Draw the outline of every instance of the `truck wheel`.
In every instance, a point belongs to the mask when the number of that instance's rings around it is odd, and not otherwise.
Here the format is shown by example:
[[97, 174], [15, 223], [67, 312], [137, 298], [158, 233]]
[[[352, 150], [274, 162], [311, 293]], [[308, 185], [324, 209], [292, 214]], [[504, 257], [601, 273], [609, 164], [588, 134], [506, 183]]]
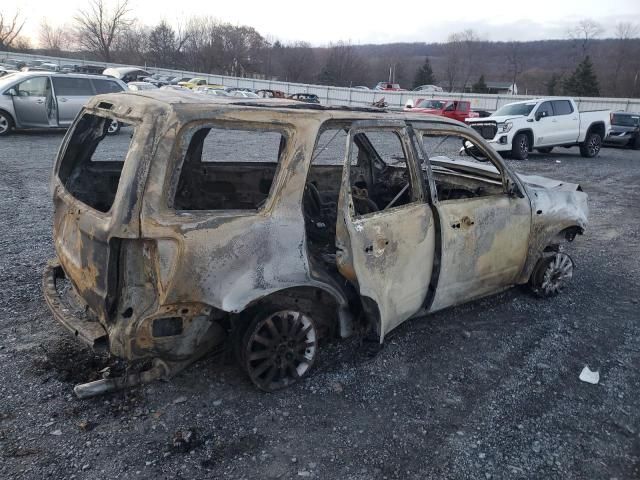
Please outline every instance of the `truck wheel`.
[[115, 135], [119, 133], [121, 127], [120, 122], [113, 120], [110, 124], [108, 128], [107, 133], [109, 135]]
[[512, 157], [518, 160], [525, 160], [528, 158], [529, 150], [529, 142], [528, 137], [525, 133], [520, 133], [515, 136], [512, 143], [512, 149], [511, 151]]
[[553, 147], [545, 147], [543, 148], [537, 148], [537, 150], [539, 153], [548, 154], [553, 150]]
[[8, 135], [11, 131], [14, 125], [12, 117], [7, 113], [3, 111], [0, 111], [0, 136]]
[[243, 334], [239, 339], [240, 343], [238, 347], [239, 361], [255, 385], [262, 390], [270, 392], [290, 386], [306, 375], [311, 369], [314, 363], [318, 349], [318, 332], [314, 321], [308, 314], [292, 309], [280, 310], [277, 307], [260, 311], [249, 324]]
[[570, 256], [565, 253], [558, 252], [550, 256], [546, 256], [539, 260], [529, 280], [529, 285], [536, 296], [545, 298], [554, 296], [560, 293], [570, 282], [573, 275], [574, 263]]
[[580, 144], [580, 152], [583, 157], [588, 158], [592, 158], [598, 155], [602, 145], [602, 138], [598, 133], [592, 132], [587, 135], [584, 142]]

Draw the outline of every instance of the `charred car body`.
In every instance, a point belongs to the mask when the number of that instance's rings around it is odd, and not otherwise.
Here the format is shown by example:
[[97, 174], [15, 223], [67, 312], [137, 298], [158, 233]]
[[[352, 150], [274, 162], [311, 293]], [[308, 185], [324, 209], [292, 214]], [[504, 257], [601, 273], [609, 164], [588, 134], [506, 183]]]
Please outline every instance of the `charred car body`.
[[[381, 341], [391, 330], [408, 319], [529, 282], [540, 295], [555, 295], [572, 276], [573, 263], [560, 246], [587, 227], [586, 196], [578, 185], [515, 174], [472, 129], [446, 118], [313, 106], [287, 100], [195, 98], [176, 90], [97, 96], [89, 102], [63, 140], [52, 178], [56, 259], [50, 262], [44, 277], [44, 294], [55, 317], [80, 339], [128, 360], [153, 359], [153, 366], [143, 373], [76, 386], [76, 393], [83, 397], [173, 374], [215, 347], [232, 344], [240, 362], [258, 388], [269, 391], [285, 387], [306, 374], [314, 363], [320, 338], [370, 331]], [[491, 161], [482, 164], [458, 156], [461, 141], [472, 142]], [[114, 119], [129, 127], [132, 136], [106, 136], [108, 126]]]

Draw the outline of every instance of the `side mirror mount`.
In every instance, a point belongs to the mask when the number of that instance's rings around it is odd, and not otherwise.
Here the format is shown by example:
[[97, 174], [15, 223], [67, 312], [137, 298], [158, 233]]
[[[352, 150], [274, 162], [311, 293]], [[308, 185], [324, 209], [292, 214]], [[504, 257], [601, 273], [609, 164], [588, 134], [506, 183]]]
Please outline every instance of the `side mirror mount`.
[[5, 92], [6, 95], [15, 96], [17, 96], [18, 95], [16, 90], [15, 88], [11, 88]]
[[524, 198], [524, 194], [521, 191], [517, 184], [510, 179], [508, 179], [507, 184], [507, 192], [508, 196], [513, 198], [515, 197]]

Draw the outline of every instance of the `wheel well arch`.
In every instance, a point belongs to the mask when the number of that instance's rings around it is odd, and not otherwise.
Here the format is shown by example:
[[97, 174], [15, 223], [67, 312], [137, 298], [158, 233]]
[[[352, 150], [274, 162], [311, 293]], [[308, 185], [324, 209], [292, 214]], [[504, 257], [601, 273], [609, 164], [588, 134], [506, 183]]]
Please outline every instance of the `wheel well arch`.
[[529, 255], [517, 283], [527, 283], [529, 280], [540, 258], [547, 252], [551, 252], [558, 251], [558, 246], [564, 242], [572, 242], [576, 235], [582, 235], [584, 232], [584, 227], [574, 224], [562, 228], [558, 230], [552, 230], [541, 236], [534, 244], [530, 246]]
[[319, 327], [332, 336], [338, 331], [340, 336], [344, 338], [352, 334], [353, 320], [347, 299], [330, 287], [322, 285], [298, 285], [284, 288], [270, 293], [251, 302], [238, 314], [242, 319], [239, 323], [244, 324], [259, 311], [267, 306], [275, 306], [287, 308], [297, 308], [301, 311], [308, 314], [315, 320], [319, 322]]
[[514, 137], [514, 140], [516, 136], [520, 134], [524, 134], [527, 135], [528, 141], [528, 148], [530, 152], [533, 149], [534, 139], [533, 131], [530, 129], [522, 129], [515, 132], [513, 139]]
[[0, 112], [7, 115], [10, 119], [14, 126], [16, 125], [16, 121], [14, 115], [13, 115], [8, 111], [2, 108], [0, 108]]
[[594, 122], [594, 123], [590, 125], [587, 131], [587, 133], [585, 137], [585, 141], [588, 135], [592, 133], [598, 133], [601, 137], [603, 140], [606, 134], [604, 122]]

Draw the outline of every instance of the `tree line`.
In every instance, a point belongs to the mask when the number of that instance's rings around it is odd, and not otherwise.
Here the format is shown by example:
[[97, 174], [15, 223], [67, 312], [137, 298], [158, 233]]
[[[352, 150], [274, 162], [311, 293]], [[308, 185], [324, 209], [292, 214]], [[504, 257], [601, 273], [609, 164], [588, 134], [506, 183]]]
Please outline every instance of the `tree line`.
[[487, 92], [489, 80], [517, 84], [519, 93], [561, 95], [639, 97], [640, 93], [640, 26], [630, 22], [618, 23], [613, 38], [602, 39], [603, 27], [591, 20], [582, 20], [568, 30], [566, 39], [531, 42], [489, 42], [473, 30], [453, 32], [444, 43], [401, 43], [381, 45], [355, 45], [341, 40], [324, 47], [314, 47], [303, 41], [285, 43], [262, 35], [252, 27], [225, 23], [210, 17], [194, 17], [172, 24], [164, 20], [153, 26], [144, 24], [132, 15], [130, 0], [119, 0], [116, 4], [102, 0], [90, 0], [85, 6], [77, 11], [68, 25], [51, 25], [45, 20], [40, 24], [37, 50], [21, 33], [26, 19], [18, 13], [11, 15], [0, 13], [0, 50], [28, 51], [73, 58], [79, 54], [99, 61], [177, 69], [235, 76], [279, 79], [284, 81], [342, 86], [373, 85], [379, 81], [396, 81], [406, 88], [427, 84], [439, 85], [448, 91]]

